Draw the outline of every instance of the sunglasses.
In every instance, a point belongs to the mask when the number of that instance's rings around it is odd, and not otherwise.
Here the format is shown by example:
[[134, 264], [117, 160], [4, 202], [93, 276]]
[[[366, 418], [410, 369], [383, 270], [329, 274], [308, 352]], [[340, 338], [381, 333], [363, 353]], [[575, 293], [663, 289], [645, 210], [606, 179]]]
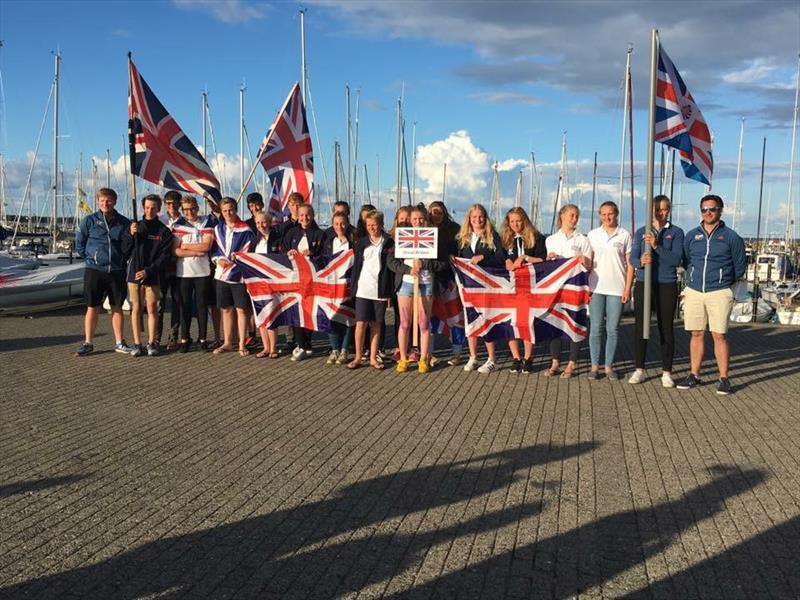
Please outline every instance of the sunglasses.
[[714, 206], [716, 207], [701, 207], [701, 213], [715, 213], [719, 211], [719, 207]]

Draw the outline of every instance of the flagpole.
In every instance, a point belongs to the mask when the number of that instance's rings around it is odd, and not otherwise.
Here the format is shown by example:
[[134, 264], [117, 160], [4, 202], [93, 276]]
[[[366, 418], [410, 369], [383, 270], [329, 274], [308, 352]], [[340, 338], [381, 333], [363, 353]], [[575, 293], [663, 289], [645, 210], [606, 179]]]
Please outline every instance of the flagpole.
[[[649, 106], [648, 139], [646, 175], [646, 196], [645, 231], [650, 231], [653, 211], [654, 155], [656, 108], [655, 104], [656, 94], [658, 54], [658, 31], [654, 28], [651, 33], [650, 91]], [[649, 339], [651, 315], [652, 271], [652, 265], [647, 263], [644, 267], [643, 320], [642, 336], [645, 340]], [[643, 244], [645, 254], [649, 255], [653, 252], [650, 244]]]
[[[251, 168], [247, 178], [243, 184], [237, 199], [237, 205], [239, 204], [242, 198], [244, 191], [251, 181], [257, 167], [260, 163], [263, 156], [272, 138], [275, 127], [270, 127], [268, 135], [262, 146], [256, 159]], [[294, 86], [286, 99], [286, 100], [277, 114], [276, 123], [278, 118], [285, 112], [288, 104], [294, 93]], [[300, 84], [295, 83], [295, 87]]]
[[132, 99], [131, 95], [132, 89], [132, 54], [128, 51], [128, 87], [129, 109], [128, 134], [130, 174], [131, 182], [131, 192], [132, 216], [134, 222], [138, 221], [136, 198], [137, 193], [136, 188], [135, 163], [135, 143], [134, 124], [132, 108]]

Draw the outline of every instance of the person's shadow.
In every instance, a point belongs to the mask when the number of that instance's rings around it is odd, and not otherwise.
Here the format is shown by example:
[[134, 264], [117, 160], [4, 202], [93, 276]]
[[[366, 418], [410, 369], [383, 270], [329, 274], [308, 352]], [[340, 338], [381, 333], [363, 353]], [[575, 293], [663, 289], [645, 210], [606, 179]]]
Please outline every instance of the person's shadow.
[[[121, 600], [150, 596], [162, 598], [313, 598], [358, 591], [368, 584], [386, 581], [404, 571], [432, 545], [468, 534], [491, 531], [542, 511], [542, 503], [537, 501], [500, 510], [484, 512], [433, 531], [422, 531], [414, 535], [396, 532], [402, 519], [428, 511], [458, 507], [465, 502], [506, 488], [516, 481], [526, 481], [532, 466], [573, 458], [597, 447], [592, 441], [562, 447], [542, 445], [506, 450], [466, 460], [403, 471], [362, 481], [346, 487], [330, 498], [192, 533], [156, 540], [95, 564], [0, 587], [0, 598], [110, 598]], [[532, 480], [526, 484], [553, 489], [558, 483]]]

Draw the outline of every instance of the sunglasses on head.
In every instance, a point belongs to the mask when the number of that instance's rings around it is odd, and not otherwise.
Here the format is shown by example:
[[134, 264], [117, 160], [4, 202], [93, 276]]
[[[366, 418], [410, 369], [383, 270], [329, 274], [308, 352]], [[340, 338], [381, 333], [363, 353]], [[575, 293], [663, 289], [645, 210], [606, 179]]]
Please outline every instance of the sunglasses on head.
[[715, 206], [713, 207], [701, 207], [701, 213], [715, 213], [719, 211], [719, 207]]

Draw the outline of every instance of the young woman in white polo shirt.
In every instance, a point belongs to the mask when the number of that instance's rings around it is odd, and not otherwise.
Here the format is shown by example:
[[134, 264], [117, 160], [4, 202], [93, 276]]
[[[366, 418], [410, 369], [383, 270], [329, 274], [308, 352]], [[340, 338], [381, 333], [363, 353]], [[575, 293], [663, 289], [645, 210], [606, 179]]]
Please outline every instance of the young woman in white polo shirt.
[[[587, 237], [577, 231], [577, 226], [580, 215], [580, 209], [574, 204], [566, 204], [559, 210], [558, 217], [559, 230], [545, 239], [548, 260], [564, 258], [582, 257], [583, 265], [590, 270], [592, 266], [592, 249]], [[562, 349], [562, 337], [551, 339], [550, 345], [551, 367], [545, 372], [545, 376], [554, 376], [559, 373], [560, 357]], [[561, 378], [570, 378], [576, 369], [579, 353], [580, 343], [570, 340], [569, 345], [569, 356], [567, 366], [561, 374]]]
[[610, 380], [617, 380], [618, 376], [614, 371], [613, 366], [617, 343], [618, 328], [621, 317], [623, 305], [629, 301], [631, 292], [631, 283], [626, 276], [632, 245], [631, 235], [618, 224], [619, 209], [614, 202], [608, 201], [600, 205], [599, 212], [601, 226], [589, 232], [588, 237], [594, 256], [593, 267], [589, 280], [592, 296], [590, 302], [590, 330], [589, 339], [591, 362], [590, 380], [599, 380], [602, 338], [605, 332], [605, 375]]

